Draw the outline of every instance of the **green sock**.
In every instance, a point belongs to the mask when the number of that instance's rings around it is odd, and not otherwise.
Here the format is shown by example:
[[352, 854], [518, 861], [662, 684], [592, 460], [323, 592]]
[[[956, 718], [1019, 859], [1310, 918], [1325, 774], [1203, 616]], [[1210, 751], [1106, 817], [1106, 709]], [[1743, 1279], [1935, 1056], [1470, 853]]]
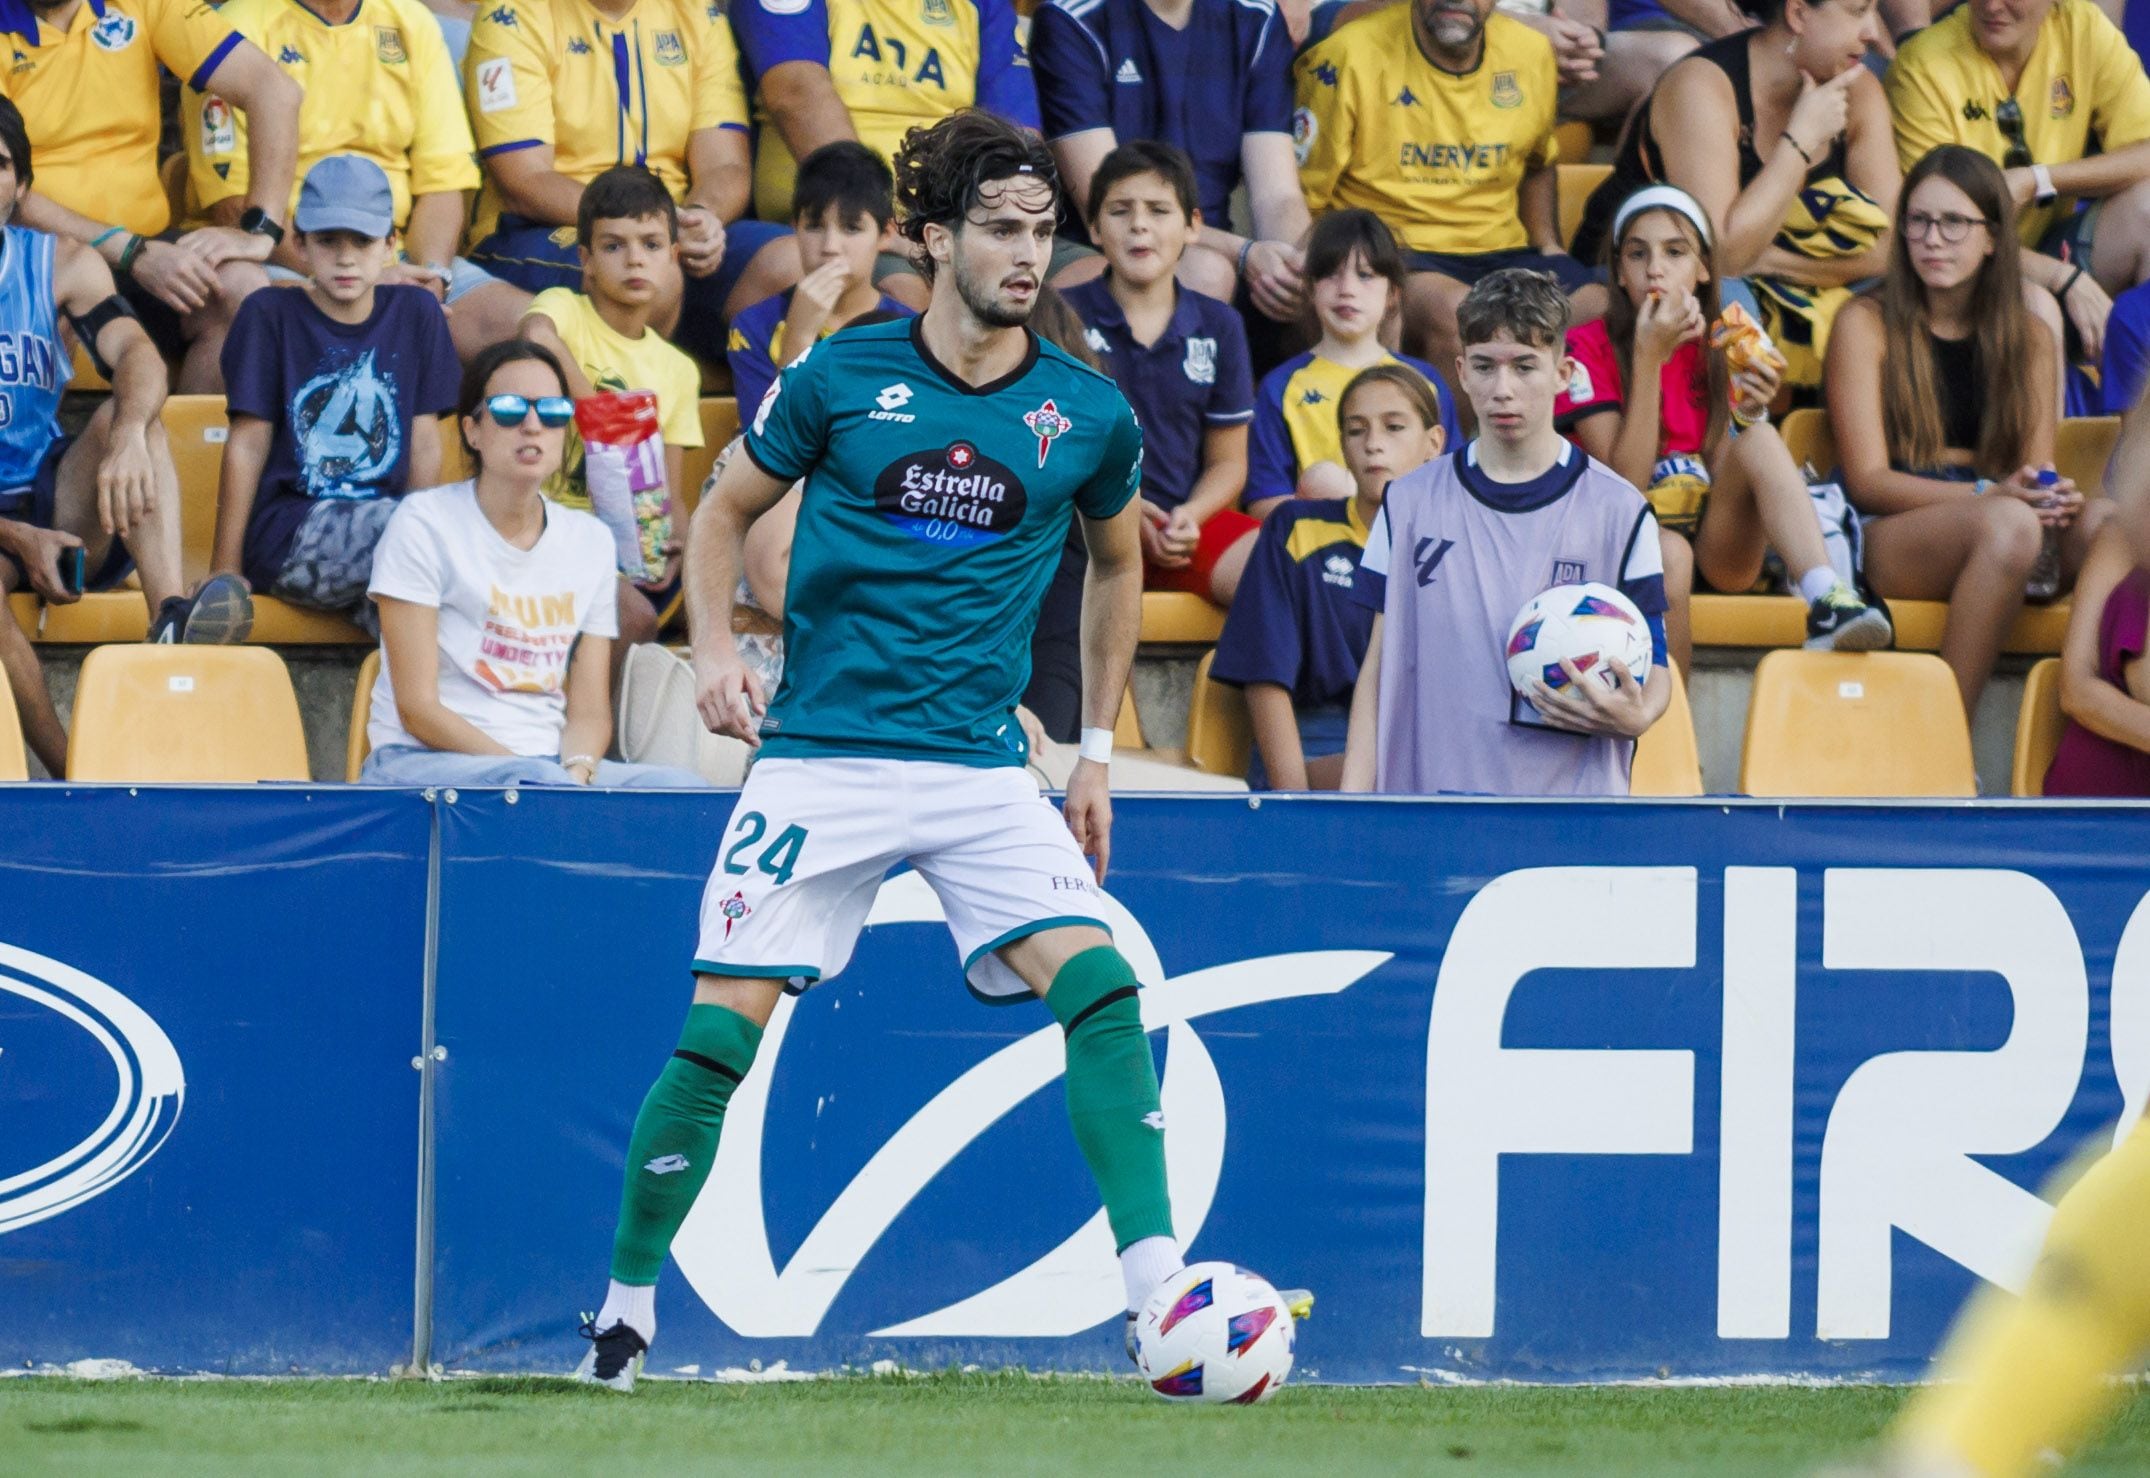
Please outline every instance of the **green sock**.
[[753, 1061], [764, 1030], [729, 1008], [699, 1003], [691, 1007], [677, 1049], [646, 1096], [637, 1117], [628, 1149], [626, 1178], [611, 1267], [611, 1278], [628, 1285], [655, 1285], [671, 1243], [709, 1175], [718, 1146], [724, 1113], [735, 1088]]
[[1136, 978], [1124, 958], [1111, 946], [1098, 946], [1073, 957], [1055, 976], [1045, 1000], [1066, 1034], [1066, 1097], [1076, 1140], [1098, 1184], [1118, 1250], [1146, 1237], [1173, 1235], [1164, 1153], [1164, 1136], [1157, 1075], [1141, 1017]]

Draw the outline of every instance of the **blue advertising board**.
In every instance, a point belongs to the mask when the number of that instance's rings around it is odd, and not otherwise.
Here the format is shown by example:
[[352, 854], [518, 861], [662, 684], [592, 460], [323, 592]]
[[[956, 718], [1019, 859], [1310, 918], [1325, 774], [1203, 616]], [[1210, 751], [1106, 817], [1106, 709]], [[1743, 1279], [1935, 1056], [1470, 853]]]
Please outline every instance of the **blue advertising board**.
[[411, 1356], [419, 1075], [431, 807], [419, 795], [304, 788], [193, 790], [16, 786], [0, 794], [0, 1234], [0, 1362], [14, 1369], [120, 1359], [145, 1369], [262, 1374], [381, 1371]]
[[[1336, 1380], [1918, 1374], [1974, 1279], [2020, 1280], [2050, 1212], [2035, 1190], [2075, 1147], [2142, 1111], [2150, 1054], [2150, 815], [2127, 808], [1528, 803], [1205, 797], [1120, 800], [1110, 889], [1161, 1062], [1175, 1208], [1191, 1257], [1227, 1257], [1320, 1295], [1300, 1342], [1301, 1377]], [[970, 1362], [1117, 1370], [1120, 1292], [1109, 1239], [1061, 1111], [1059, 1034], [1041, 1005], [984, 1008], [967, 996], [931, 891], [904, 872], [885, 884], [851, 967], [780, 1010], [730, 1113], [716, 1171], [674, 1247], [660, 1294], [655, 1371]], [[573, 1324], [600, 1301], [630, 1124], [685, 1012], [698, 897], [730, 804], [726, 797], [466, 793], [441, 812], [434, 1359], [469, 1370], [566, 1370], [580, 1354]]]

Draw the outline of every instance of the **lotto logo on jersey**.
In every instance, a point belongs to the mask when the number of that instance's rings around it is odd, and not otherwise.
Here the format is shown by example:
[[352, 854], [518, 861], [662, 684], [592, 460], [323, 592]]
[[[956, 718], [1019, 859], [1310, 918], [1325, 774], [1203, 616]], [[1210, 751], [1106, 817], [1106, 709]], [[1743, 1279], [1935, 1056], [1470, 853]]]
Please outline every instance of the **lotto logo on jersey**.
[[1027, 509], [1027, 493], [1014, 471], [979, 451], [972, 443], [959, 441], [943, 449], [914, 453], [886, 466], [875, 482], [875, 500], [878, 510], [903, 532], [922, 541], [958, 548], [973, 547], [999, 539], [1019, 527]]

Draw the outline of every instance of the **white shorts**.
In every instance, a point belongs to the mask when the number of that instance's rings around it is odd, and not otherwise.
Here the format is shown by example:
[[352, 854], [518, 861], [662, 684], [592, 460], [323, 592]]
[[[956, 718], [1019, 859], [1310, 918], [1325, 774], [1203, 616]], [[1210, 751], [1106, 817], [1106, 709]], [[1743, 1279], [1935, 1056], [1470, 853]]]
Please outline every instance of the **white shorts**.
[[896, 864], [907, 862], [925, 879], [941, 903], [973, 993], [991, 1002], [1030, 998], [1029, 987], [993, 952], [1028, 935], [1059, 926], [1089, 925], [1110, 931], [1093, 874], [1059, 814], [1024, 767], [981, 768], [941, 762], [835, 757], [763, 759], [750, 770], [705, 891], [694, 968], [697, 974], [783, 979], [792, 992], [838, 974], [848, 962], [883, 879]]

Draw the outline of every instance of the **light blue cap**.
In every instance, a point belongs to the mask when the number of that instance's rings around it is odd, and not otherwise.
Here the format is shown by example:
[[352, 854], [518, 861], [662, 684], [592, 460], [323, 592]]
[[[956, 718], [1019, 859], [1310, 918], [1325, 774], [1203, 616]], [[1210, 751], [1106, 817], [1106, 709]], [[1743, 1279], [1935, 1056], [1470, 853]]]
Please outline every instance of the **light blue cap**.
[[320, 160], [305, 174], [293, 223], [298, 230], [309, 232], [343, 230], [379, 240], [391, 236], [394, 225], [394, 199], [389, 179], [377, 163], [356, 155], [331, 155]]

